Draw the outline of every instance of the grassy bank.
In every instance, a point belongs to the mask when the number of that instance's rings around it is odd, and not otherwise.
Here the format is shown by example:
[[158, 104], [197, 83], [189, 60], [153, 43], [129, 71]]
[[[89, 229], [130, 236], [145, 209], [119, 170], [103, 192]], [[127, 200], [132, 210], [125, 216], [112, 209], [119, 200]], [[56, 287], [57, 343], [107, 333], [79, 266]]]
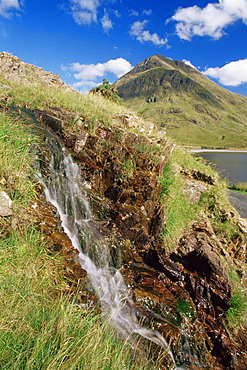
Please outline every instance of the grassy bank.
[[[97, 123], [101, 123], [107, 126], [113, 123], [114, 114], [125, 113], [127, 109], [111, 101], [96, 95], [88, 94], [80, 94], [74, 90], [69, 91], [61, 89], [48, 88], [41, 85], [32, 85], [28, 86], [16, 84], [16, 83], [4, 80], [0, 82], [10, 87], [8, 90], [0, 90], [0, 99], [6, 100], [13, 105], [26, 108], [37, 109], [48, 109], [51, 107], [60, 107], [72, 112], [78, 112], [78, 119], [80, 116], [86, 118], [90, 124]], [[76, 125], [76, 120], [70, 124], [72, 125]]]

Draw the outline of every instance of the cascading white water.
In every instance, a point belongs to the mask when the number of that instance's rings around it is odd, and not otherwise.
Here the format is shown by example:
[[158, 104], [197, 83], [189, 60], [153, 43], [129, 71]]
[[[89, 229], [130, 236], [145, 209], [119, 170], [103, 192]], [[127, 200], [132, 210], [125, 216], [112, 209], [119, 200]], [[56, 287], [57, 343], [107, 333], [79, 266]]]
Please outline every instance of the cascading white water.
[[71, 157], [55, 138], [49, 137], [47, 141], [49, 145], [51, 158], [48, 171], [49, 176], [42, 178], [39, 174], [39, 180], [43, 185], [46, 199], [55, 206], [60, 216], [63, 228], [69, 237], [73, 245], [79, 252], [79, 261], [81, 266], [87, 273], [93, 288], [100, 301], [102, 312], [109, 317], [110, 324], [115, 327], [122, 336], [130, 337], [134, 334], [139, 335], [151, 341], [164, 348], [170, 355], [176, 369], [175, 361], [167, 343], [159, 332], [146, 329], [139, 324], [133, 307], [131, 298], [120, 271], [113, 267], [113, 265], [107, 243], [107, 238], [101, 232], [102, 228], [93, 218], [85, 193], [82, 187], [83, 183], [78, 165], [74, 163]]

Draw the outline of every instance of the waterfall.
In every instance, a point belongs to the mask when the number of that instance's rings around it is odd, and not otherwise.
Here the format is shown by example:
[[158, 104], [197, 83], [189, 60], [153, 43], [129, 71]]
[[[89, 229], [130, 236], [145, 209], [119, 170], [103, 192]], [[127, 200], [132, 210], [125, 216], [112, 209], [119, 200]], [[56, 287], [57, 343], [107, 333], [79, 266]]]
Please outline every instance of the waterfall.
[[170, 355], [176, 369], [175, 361], [166, 341], [158, 331], [149, 330], [141, 326], [138, 322], [133, 306], [131, 297], [119, 270], [115, 268], [111, 256], [108, 246], [107, 239], [102, 230], [101, 225], [94, 220], [83, 186], [83, 180], [80, 175], [80, 170], [78, 165], [74, 163], [71, 157], [56, 138], [51, 135], [46, 138], [49, 148], [50, 158], [50, 162], [47, 176], [38, 175], [40, 181], [44, 187], [46, 199], [55, 206], [60, 216], [63, 229], [70, 239], [73, 245], [79, 252], [79, 262], [81, 266], [87, 273], [89, 279], [94, 291], [98, 297], [101, 305], [102, 313], [108, 317], [110, 323], [122, 336], [131, 338], [134, 335], [139, 335], [151, 341], [164, 348]]

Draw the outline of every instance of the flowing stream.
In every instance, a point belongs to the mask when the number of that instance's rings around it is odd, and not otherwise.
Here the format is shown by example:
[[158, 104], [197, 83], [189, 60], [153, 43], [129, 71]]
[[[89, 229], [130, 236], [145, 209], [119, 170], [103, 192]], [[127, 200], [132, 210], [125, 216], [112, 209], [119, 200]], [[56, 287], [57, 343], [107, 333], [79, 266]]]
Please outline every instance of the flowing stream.
[[79, 252], [79, 262], [81, 266], [87, 273], [91, 284], [94, 291], [98, 297], [101, 305], [102, 313], [108, 317], [110, 323], [117, 331], [121, 336], [132, 339], [133, 336], [139, 335], [151, 341], [164, 348], [169, 354], [176, 369], [178, 369], [175, 364], [173, 355], [169, 348], [167, 343], [159, 332], [147, 329], [141, 326], [138, 322], [132, 302], [130, 294], [125, 284], [122, 276], [119, 270], [115, 268], [109, 251], [107, 239], [101, 225], [95, 221], [86, 197], [85, 189], [83, 189], [83, 180], [80, 175], [80, 169], [60, 143], [53, 135], [49, 135], [46, 140], [49, 147], [50, 158], [50, 162], [47, 176], [43, 177], [39, 173], [39, 180], [44, 187], [46, 199], [55, 206], [60, 216], [63, 229], [69, 237], [73, 245]]

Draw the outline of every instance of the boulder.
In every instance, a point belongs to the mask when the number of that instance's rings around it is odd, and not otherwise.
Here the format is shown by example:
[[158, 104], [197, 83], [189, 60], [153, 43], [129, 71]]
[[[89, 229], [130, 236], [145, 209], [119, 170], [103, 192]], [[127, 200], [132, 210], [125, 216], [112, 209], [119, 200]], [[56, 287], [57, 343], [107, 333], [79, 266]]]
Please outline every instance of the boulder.
[[198, 181], [186, 181], [184, 191], [188, 198], [189, 202], [193, 204], [197, 204], [200, 200], [201, 194], [205, 192], [207, 189], [207, 187], [202, 183]]

